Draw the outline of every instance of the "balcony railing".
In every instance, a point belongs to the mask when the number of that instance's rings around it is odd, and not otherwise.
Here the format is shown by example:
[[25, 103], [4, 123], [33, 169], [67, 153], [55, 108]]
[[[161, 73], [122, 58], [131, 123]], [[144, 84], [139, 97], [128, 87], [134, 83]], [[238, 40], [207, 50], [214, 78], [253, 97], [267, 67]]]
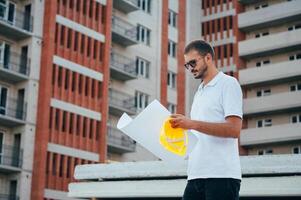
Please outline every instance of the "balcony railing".
[[261, 56], [266, 56], [273, 55], [290, 51], [294, 51], [300, 49], [301, 47], [301, 39], [300, 37], [301, 31], [299, 28], [298, 30], [288, 31], [273, 34], [266, 36], [262, 36], [264, 37], [250, 39], [242, 41], [239, 42], [239, 55], [244, 58], [248, 59], [255, 58]]
[[286, 1], [272, 5], [269, 6], [265, 8], [245, 12], [238, 15], [238, 26], [241, 30], [245, 31], [249, 31], [262, 29], [268, 27], [275, 26], [273, 27], [283, 24], [287, 24], [291, 22], [298, 21], [299, 18], [300, 20], [301, 12], [300, 8], [301, 6], [301, 1], [297, 0], [295, 1], [289, 1], [291, 2]]
[[268, 96], [259, 97], [247, 98], [243, 100], [243, 112], [245, 116], [250, 116], [248, 117], [265, 114], [269, 114], [285, 112], [290, 112], [292, 111], [297, 112], [301, 110], [301, 91], [297, 91], [295, 92], [284, 92], [280, 93], [272, 94]]
[[[25, 12], [18, 9], [15, 9], [14, 12], [14, 16], [11, 20], [9, 17], [1, 16], [1, 14], [0, 15], [0, 20], [8, 24], [19, 28], [27, 31], [32, 32], [33, 18], [32, 16], [25, 14]], [[3, 15], [7, 15], [7, 7], [1, 4], [0, 5], [0, 13], [4, 13], [3, 14]]]
[[113, 52], [111, 54], [111, 76], [116, 79], [125, 81], [137, 78], [136, 68], [135, 65], [135, 61], [120, 54]]
[[2, 150], [0, 145], [0, 165], [9, 166], [20, 168], [22, 167], [23, 155], [23, 150], [17, 147], [8, 145], [2, 145]]
[[0, 106], [0, 124], [9, 126], [13, 126], [23, 124], [25, 124], [27, 103], [20, 100], [17, 100], [13, 98], [7, 98], [6, 101], [6, 106]]
[[240, 70], [239, 73], [239, 77], [240, 83], [242, 86], [246, 86], [251, 87], [255, 85], [263, 85], [273, 83], [285, 82], [286, 81], [300, 80], [301, 74], [301, 70], [300, 66], [301, 64], [301, 60], [297, 60], [293, 61], [288, 61], [270, 64], [262, 67], [253, 67], [245, 69]]
[[0, 69], [1, 73], [0, 75], [1, 79], [6, 80], [13, 82], [16, 82], [24, 80], [28, 78], [30, 71], [30, 60], [27, 56], [23, 56], [18, 53], [14, 52], [10, 52], [8, 58], [6, 59], [0, 60]]
[[14, 16], [10, 17], [7, 6], [0, 3], [0, 33], [12, 38], [17, 39], [21, 39], [27, 37], [33, 30], [33, 17], [29, 14], [25, 13], [25, 12], [15, 8], [11, 14]]
[[241, 132], [240, 140], [240, 144], [244, 146], [253, 145], [265, 144], [269, 143], [273, 143], [288, 142], [297, 141], [301, 139], [301, 124], [284, 124], [280, 125], [277, 125], [269, 127], [243, 129]]
[[137, 31], [136, 26], [133, 25], [115, 16], [113, 16], [112, 19], [112, 40], [115, 42], [123, 45], [126, 46], [137, 44], [137, 38], [136, 40], [137, 35]]
[[108, 133], [107, 138], [108, 144], [111, 148], [112, 149], [120, 153], [129, 152], [134, 152], [136, 148], [136, 144], [134, 140], [133, 140], [129, 137], [125, 135], [116, 128], [115, 128], [108, 126]]
[[12, 194], [1, 194], [0, 192], [0, 200], [19, 200], [19, 196]]
[[239, 0], [240, 3], [243, 4], [247, 5], [250, 4], [254, 4], [259, 2], [262, 0]]
[[113, 114], [120, 115], [124, 113], [122, 112], [127, 112], [128, 114], [132, 114], [132, 115], [136, 114], [135, 100], [133, 96], [127, 94], [113, 89], [109, 89], [109, 98], [110, 112]]
[[124, 0], [122, 1], [127, 2], [133, 4], [133, 5], [138, 6], [138, 0]]
[[138, 10], [139, 10], [138, 5], [138, 1], [136, 0], [113, 0], [113, 7], [127, 14], [128, 13]]

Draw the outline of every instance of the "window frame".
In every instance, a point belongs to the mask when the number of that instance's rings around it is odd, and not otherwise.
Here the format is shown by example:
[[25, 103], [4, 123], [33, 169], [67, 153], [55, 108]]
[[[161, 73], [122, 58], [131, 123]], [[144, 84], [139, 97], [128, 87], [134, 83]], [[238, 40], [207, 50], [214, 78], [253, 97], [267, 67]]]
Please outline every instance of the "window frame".
[[138, 111], [143, 110], [149, 103], [149, 95], [145, 93], [139, 91], [135, 91], [135, 106]]
[[171, 71], [168, 71], [167, 84], [168, 88], [172, 89], [176, 89], [177, 85], [177, 74]]
[[[6, 0], [5, 4], [0, 3], [3, 4], [1, 5], [5, 7], [5, 12], [3, 18], [5, 20], [12, 25], [15, 25], [16, 17], [17, 6], [16, 3], [12, 2], [13, 1]], [[10, 5], [14, 6], [13, 7], [13, 17], [12, 21], [10, 20], [9, 19]]]
[[[290, 123], [294, 124], [301, 123], [301, 114], [294, 114], [290, 116]], [[293, 118], [295, 117], [296, 118], [296, 122], [293, 122]]]
[[[272, 148], [268, 148], [266, 149], [261, 149], [257, 150], [257, 155], [272, 155], [274, 152]], [[272, 152], [269, 152], [270, 151]]]
[[[5, 104], [4, 106], [0, 106], [0, 107], [1, 114], [2, 114], [6, 115], [9, 104], [9, 94], [10, 92], [9, 87], [3, 86], [5, 85], [0, 85], [0, 102], [1, 104], [0, 105], [2, 104], [1, 101], [2, 101], [2, 89], [5, 89], [6, 91]], [[5, 113], [2, 113], [2, 109], [4, 112]]]
[[[294, 84], [290, 84], [289, 87], [289, 92], [294, 92], [301, 91], [301, 83], [296, 83]], [[293, 90], [291, 89], [294, 88]]]
[[177, 43], [171, 40], [168, 40], [168, 56], [173, 57], [171, 58], [176, 58], [177, 56]]
[[[266, 89], [260, 89], [256, 91], [256, 95], [257, 99], [258, 97], [262, 97], [271, 95], [271, 93], [272, 93], [270, 88]], [[260, 96], [257, 95], [260, 93]]]
[[[301, 154], [301, 146], [293, 146], [291, 149], [291, 153], [294, 154]], [[295, 153], [294, 150], [296, 147], [298, 149], [298, 153]]]
[[150, 46], [151, 40], [151, 29], [148, 28], [140, 24], [138, 24], [137, 27], [137, 34], [136, 38], [139, 43], [144, 44], [148, 46]]
[[[152, 10], [152, 0], [138, 0], [137, 3], [137, 7], [142, 11], [146, 13], [151, 14]], [[144, 4], [144, 9], [143, 7]]]
[[[271, 127], [272, 125], [272, 119], [270, 118], [265, 118], [267, 119], [262, 119], [256, 120], [256, 128], [258, 128]], [[259, 125], [260, 122], [261, 125]]]
[[[142, 77], [148, 79], [150, 78], [150, 61], [147, 60], [143, 58], [137, 56], [136, 59], [136, 72], [139, 77]], [[143, 66], [140, 65], [143, 63]]]
[[169, 8], [168, 15], [168, 25], [170, 25], [172, 27], [177, 28], [178, 26], [178, 13], [177, 13], [174, 11], [170, 9]]
[[176, 106], [177, 108], [176, 104], [170, 103], [168, 103], [167, 106], [168, 111], [173, 114], [176, 113]]

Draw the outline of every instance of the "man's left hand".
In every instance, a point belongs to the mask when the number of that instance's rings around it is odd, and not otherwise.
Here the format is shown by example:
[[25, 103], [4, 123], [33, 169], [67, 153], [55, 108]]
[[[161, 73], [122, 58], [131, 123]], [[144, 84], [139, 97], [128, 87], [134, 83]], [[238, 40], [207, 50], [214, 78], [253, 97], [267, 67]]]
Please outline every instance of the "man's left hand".
[[179, 114], [174, 114], [170, 116], [173, 118], [168, 121], [171, 123], [172, 128], [179, 128], [188, 129], [192, 129], [192, 127], [193, 121], [183, 115]]

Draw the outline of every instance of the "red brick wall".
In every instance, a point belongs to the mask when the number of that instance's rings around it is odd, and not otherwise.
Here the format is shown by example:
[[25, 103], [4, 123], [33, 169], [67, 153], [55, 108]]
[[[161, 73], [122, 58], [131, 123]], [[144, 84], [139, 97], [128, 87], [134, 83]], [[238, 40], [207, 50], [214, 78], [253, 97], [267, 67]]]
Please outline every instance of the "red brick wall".
[[162, 1], [162, 25], [161, 30], [162, 28], [161, 37], [161, 75], [160, 94], [160, 103], [161, 101], [162, 105], [167, 106], [167, 84], [168, 64], [168, 0], [164, 1]]
[[186, 28], [186, 0], [179, 0], [179, 4], [178, 23], [178, 40], [177, 59], [178, 63], [177, 84], [177, 113], [185, 114], [185, 86], [186, 82], [185, 79], [185, 75], [184, 60], [184, 50], [186, 43], [186, 39], [185, 41], [186, 36], [185, 32]]
[[[32, 199], [43, 199], [44, 191], [45, 188], [67, 191], [69, 182], [73, 181], [73, 174], [75, 165], [80, 164], [95, 163], [91, 161], [46, 151], [48, 143], [53, 143], [87, 151], [98, 153], [100, 156], [100, 162], [104, 162], [106, 157], [106, 123], [108, 115], [108, 98], [109, 64], [110, 54], [112, 1], [107, 1], [106, 7], [93, 0], [45, 0], [45, 7], [41, 66], [39, 92], [37, 125], [34, 158], [34, 166], [32, 184]], [[57, 99], [98, 112], [102, 113], [102, 121], [98, 121], [94, 119], [49, 106], [51, 98]], [[59, 65], [53, 64], [53, 56], [55, 55], [76, 63], [103, 74], [103, 82], [67, 69]], [[99, 41], [84, 34], [75, 31], [57, 23], [56, 18], [57, 13], [62, 16], [105, 35], [105, 43]]]
[[[178, 36], [177, 51], [176, 56], [178, 64], [177, 83], [177, 113], [185, 114], [185, 71], [183, 67], [184, 63], [184, 50], [186, 43], [185, 37], [186, 37], [185, 31], [186, 27], [186, 22], [185, 24], [186, 16], [186, 0], [178, 0], [179, 7], [177, 27], [178, 31]], [[161, 73], [160, 96], [160, 100], [163, 105], [167, 107], [167, 85], [168, 63], [168, 40], [169, 42], [168, 35], [168, 1], [162, 1], [162, 24], [161, 47]]]
[[51, 87], [52, 61], [52, 57], [54, 49], [54, 36], [55, 24], [56, 1], [46, 0], [45, 3], [44, 26], [43, 31], [42, 56], [41, 57], [40, 80], [39, 87], [38, 103], [37, 116], [37, 122], [35, 139], [34, 160], [33, 167], [32, 184], [31, 199], [36, 200], [44, 199], [44, 192], [46, 175], [45, 171], [46, 165], [47, 146], [48, 140], [48, 125], [50, 110]]
[[[108, 92], [110, 75], [110, 60], [111, 38], [111, 29], [112, 7], [112, 1], [107, 1], [106, 9], [105, 10], [104, 23], [106, 26], [104, 32], [106, 38], [104, 56], [103, 54], [104, 60], [104, 68], [103, 73], [104, 77], [103, 81], [102, 94], [103, 97], [107, 97], [109, 96]], [[107, 133], [108, 108], [108, 98], [104, 98], [102, 104], [102, 117], [101, 132], [105, 134], [101, 134], [100, 139], [100, 147], [99, 151], [100, 157], [100, 162], [105, 162], [107, 153], [106, 133]]]

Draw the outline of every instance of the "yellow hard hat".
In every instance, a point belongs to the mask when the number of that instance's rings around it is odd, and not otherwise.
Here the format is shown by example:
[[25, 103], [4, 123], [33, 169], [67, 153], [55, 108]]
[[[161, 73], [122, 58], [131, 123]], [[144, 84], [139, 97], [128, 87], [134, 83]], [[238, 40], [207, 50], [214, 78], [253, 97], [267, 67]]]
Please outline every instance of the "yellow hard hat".
[[172, 118], [168, 117], [164, 122], [161, 129], [160, 136], [160, 144], [166, 149], [171, 152], [180, 156], [184, 156], [186, 153], [188, 140], [187, 135], [187, 131], [181, 128], [173, 128], [171, 127], [171, 123], [168, 121]]

